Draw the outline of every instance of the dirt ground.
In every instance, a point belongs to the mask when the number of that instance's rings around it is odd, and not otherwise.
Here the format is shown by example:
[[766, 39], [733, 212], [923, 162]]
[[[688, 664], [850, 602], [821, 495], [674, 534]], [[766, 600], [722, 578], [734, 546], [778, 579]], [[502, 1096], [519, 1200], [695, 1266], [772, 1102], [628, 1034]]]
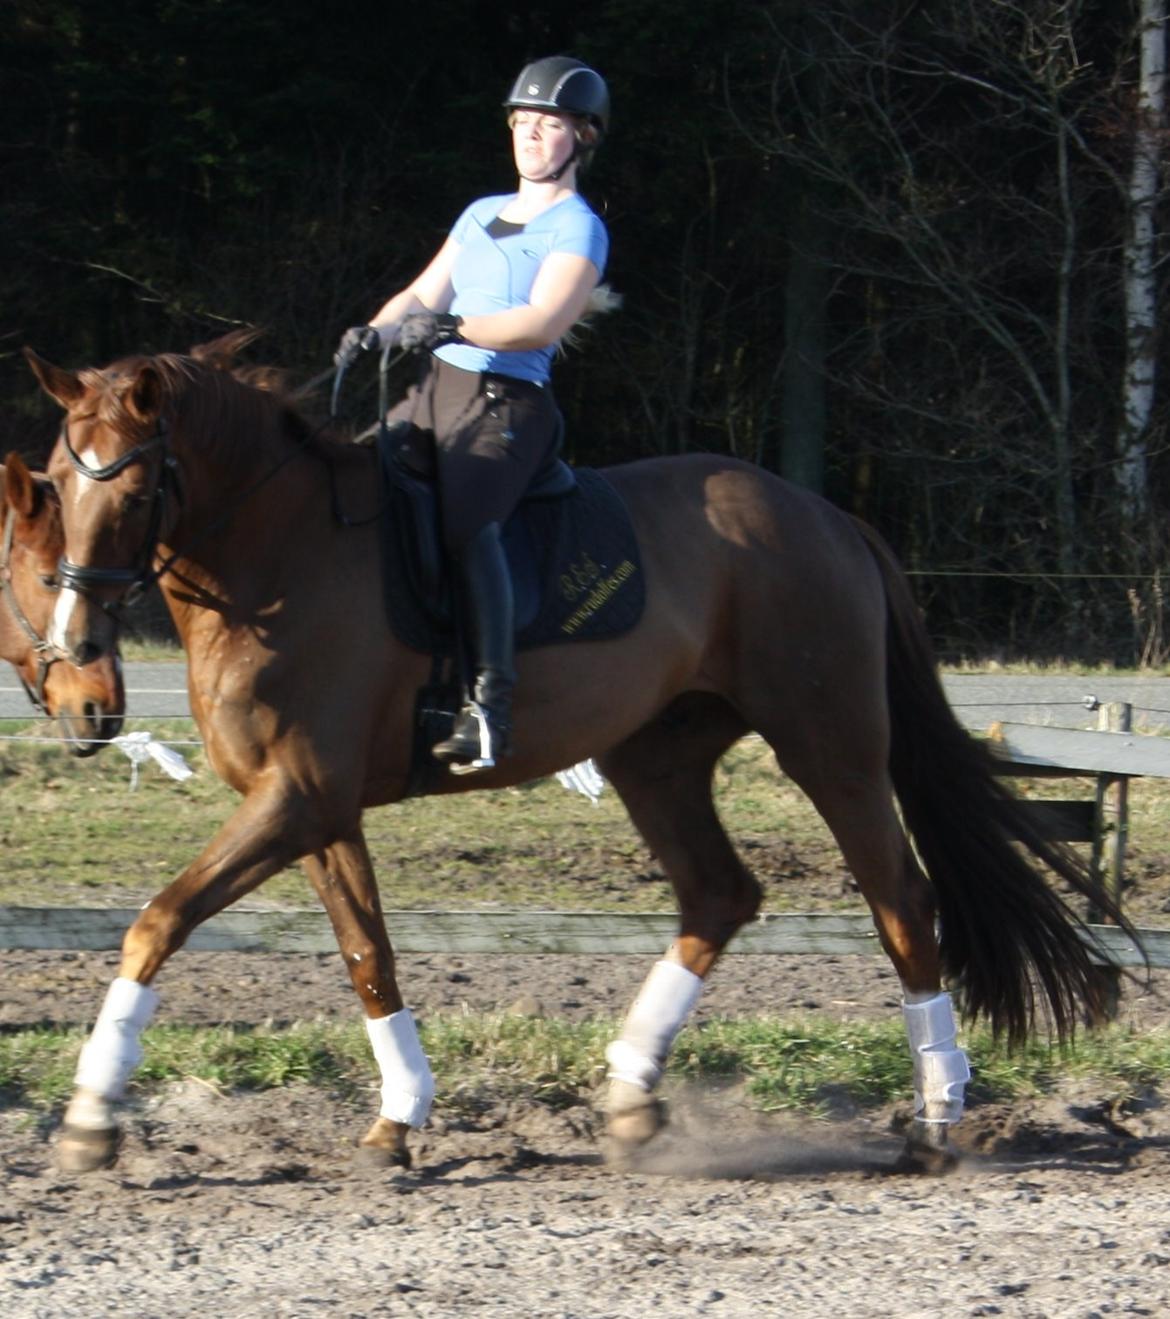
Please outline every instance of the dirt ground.
[[[597, 1113], [583, 1105], [560, 1112], [520, 1102], [456, 1120], [437, 1117], [412, 1142], [417, 1165], [408, 1172], [372, 1171], [356, 1162], [354, 1145], [376, 1109], [373, 1066], [367, 1106], [303, 1087], [227, 1096], [192, 1077], [132, 1109], [118, 1167], [83, 1179], [63, 1176], [53, 1166], [54, 1119], [42, 1122], [0, 1105], [0, 1314], [25, 1319], [72, 1316], [444, 1316], [482, 1314], [570, 1318], [638, 1316], [1018, 1316], [1022, 1319], [1170, 1313], [1170, 1111], [1153, 1092], [1125, 1109], [1093, 1082], [1012, 1107], [975, 1106], [954, 1133], [960, 1166], [943, 1179], [893, 1175], [908, 1102], [880, 1112], [841, 1110], [831, 1122], [752, 1113], [735, 1088], [670, 1090], [671, 1127], [632, 1164], [614, 1166]], [[398, 964], [405, 995], [418, 1017], [463, 1007], [567, 1017], [621, 1016], [645, 976], [650, 959], [626, 957], [404, 955]], [[159, 977], [159, 1022], [252, 1023], [357, 1018], [359, 1009], [339, 957], [181, 952]], [[844, 1020], [897, 1018], [901, 988], [884, 958], [729, 956], [716, 970], [695, 1016], [812, 1012]], [[0, 1031], [46, 1022], [89, 1025], [117, 965], [116, 954], [0, 952]], [[1139, 923], [1163, 924], [1170, 884], [1161, 858], [1138, 858], [1126, 904]], [[795, 869], [782, 856], [755, 858], [760, 872], [784, 874], [813, 908], [843, 893], [839, 862]], [[1128, 985], [1120, 1017], [1140, 1029], [1170, 1025], [1170, 973], [1157, 973], [1149, 989]]]
[[[974, 1107], [956, 1130], [960, 1167], [941, 1179], [891, 1175], [906, 1106], [819, 1122], [751, 1113], [736, 1091], [677, 1087], [669, 1095], [673, 1125], [631, 1166], [613, 1166], [596, 1113], [517, 1104], [456, 1121], [435, 1120], [413, 1140], [417, 1166], [408, 1172], [371, 1171], [355, 1162], [354, 1144], [373, 1112], [308, 1088], [225, 1096], [191, 1078], [131, 1111], [119, 1166], [85, 1178], [65, 1177], [52, 1164], [52, 1125], [0, 1107], [0, 1312], [7, 1316], [337, 1315], [676, 1316], [1090, 1316], [1170, 1313], [1170, 1113], [1154, 1093], [1124, 1110], [1090, 1084], [1010, 1108]], [[406, 956], [401, 978], [419, 1015], [459, 1007], [540, 1011], [572, 1017], [621, 1012], [647, 970], [640, 958]], [[182, 953], [160, 978], [160, 1021], [247, 1022], [353, 1016], [357, 1010], [338, 958]], [[886, 1018], [897, 1011], [898, 986], [880, 959], [732, 957], [718, 970], [699, 1013], [811, 1010], [845, 1018]], [[113, 955], [0, 953], [0, 1028], [43, 1021], [89, 1022], [114, 969]], [[1122, 1014], [1136, 1025], [1166, 1024], [1170, 985], [1156, 981], [1153, 993], [1126, 995]]]
[[[653, 959], [625, 955], [585, 956], [401, 954], [398, 960], [399, 980], [411, 1010], [420, 1018], [437, 1011], [535, 1011], [572, 1020], [624, 1014]], [[322, 1017], [341, 1021], [361, 1014], [340, 958], [334, 955], [264, 955], [183, 951], [168, 964], [156, 982], [161, 1001], [154, 1021], [191, 1024], [270, 1023], [278, 1026]], [[721, 961], [705, 988], [694, 1017], [813, 1012], [841, 1020], [885, 1021], [897, 1014], [901, 1001], [900, 985], [884, 956], [767, 956], [730, 954]], [[116, 953], [42, 953], [0, 951], [0, 1030], [45, 1023], [90, 1025], [119, 962]], [[1143, 1027], [1170, 1026], [1170, 972], [1153, 972], [1148, 985], [1135, 977], [1124, 986], [1121, 1019]]]

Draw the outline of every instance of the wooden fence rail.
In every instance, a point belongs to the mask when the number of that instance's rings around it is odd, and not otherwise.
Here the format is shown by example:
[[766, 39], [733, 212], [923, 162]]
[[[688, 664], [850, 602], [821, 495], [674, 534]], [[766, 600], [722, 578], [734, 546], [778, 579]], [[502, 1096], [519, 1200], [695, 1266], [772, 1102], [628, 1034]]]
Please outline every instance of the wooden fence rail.
[[[397, 952], [452, 954], [507, 954], [614, 953], [653, 956], [662, 953], [678, 929], [674, 915], [535, 911], [482, 911], [466, 912], [409, 910], [385, 912], [386, 926]], [[336, 952], [336, 943], [325, 913], [313, 910], [230, 910], [212, 918], [193, 932], [186, 946], [195, 950], [311, 954]], [[41, 908], [0, 906], [0, 949], [116, 951], [121, 947], [123, 934], [138, 913], [138, 908]], [[822, 955], [877, 954], [881, 951], [869, 914], [774, 914], [761, 917], [738, 933], [728, 950], [732, 953]], [[1123, 966], [1144, 965], [1139, 952], [1116, 926], [1091, 926], [1091, 937]], [[1170, 968], [1170, 929], [1140, 930], [1152, 967]]]

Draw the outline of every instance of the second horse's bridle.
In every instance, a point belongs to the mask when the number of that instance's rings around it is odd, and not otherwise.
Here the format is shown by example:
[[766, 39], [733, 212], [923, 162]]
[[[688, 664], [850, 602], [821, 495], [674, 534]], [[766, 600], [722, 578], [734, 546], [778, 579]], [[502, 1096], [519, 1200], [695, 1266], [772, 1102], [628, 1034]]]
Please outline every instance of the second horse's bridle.
[[31, 644], [37, 659], [35, 685], [31, 685], [19, 671], [17, 675], [31, 703], [39, 715], [50, 717], [45, 701], [45, 685], [49, 669], [60, 657], [51, 644], [37, 633], [18, 601], [12, 581], [11, 557], [16, 519], [16, 513], [9, 508], [0, 552], [0, 591], [13, 617]]

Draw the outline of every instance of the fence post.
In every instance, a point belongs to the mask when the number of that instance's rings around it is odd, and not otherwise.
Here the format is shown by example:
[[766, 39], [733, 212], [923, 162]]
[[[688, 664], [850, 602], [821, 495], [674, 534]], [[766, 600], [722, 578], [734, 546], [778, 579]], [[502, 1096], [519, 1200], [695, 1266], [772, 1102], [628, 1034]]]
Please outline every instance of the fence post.
[[[1128, 775], [1098, 774], [1096, 791], [1096, 823], [1092, 853], [1092, 868], [1095, 881], [1101, 892], [1120, 909], [1122, 897], [1125, 855], [1128, 839]], [[1127, 702], [1103, 703], [1098, 712], [1098, 731], [1126, 733], [1132, 731], [1132, 705]], [[1103, 968], [1107, 983], [1106, 1012], [1111, 1019], [1116, 1017], [1120, 1000], [1120, 971], [1116, 968]], [[1095, 924], [1114, 923], [1095, 903], [1089, 903], [1089, 922]]]

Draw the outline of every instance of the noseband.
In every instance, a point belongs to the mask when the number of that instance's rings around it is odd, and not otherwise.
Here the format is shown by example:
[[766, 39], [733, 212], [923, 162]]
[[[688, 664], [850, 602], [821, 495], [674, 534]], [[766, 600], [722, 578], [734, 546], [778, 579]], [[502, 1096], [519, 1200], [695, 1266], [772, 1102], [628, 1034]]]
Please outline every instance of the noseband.
[[0, 592], [17, 623], [31, 644], [34, 653], [37, 657], [37, 667], [35, 687], [30, 685], [18, 670], [18, 676], [29, 700], [38, 714], [48, 717], [49, 713], [45, 701], [45, 685], [49, 668], [60, 658], [47, 640], [38, 634], [20, 605], [16, 596], [12, 580], [11, 556], [16, 518], [16, 514], [9, 509], [0, 556]]
[[121, 594], [114, 601], [96, 601], [105, 611], [134, 603], [157, 578], [151, 567], [161, 531], [168, 495], [173, 492], [178, 497], [177, 460], [167, 448], [168, 436], [166, 424], [161, 418], [157, 432], [103, 467], [94, 468], [87, 465], [70, 443], [67, 424], [62, 433], [63, 446], [74, 469], [89, 479], [101, 482], [109, 481], [136, 462], [144, 462], [151, 451], [161, 445], [163, 452], [154, 487], [150, 520], [144, 540], [132, 566], [123, 568], [92, 567], [73, 563], [63, 555], [59, 562], [59, 575], [62, 586], [90, 598], [94, 588], [123, 587]]

